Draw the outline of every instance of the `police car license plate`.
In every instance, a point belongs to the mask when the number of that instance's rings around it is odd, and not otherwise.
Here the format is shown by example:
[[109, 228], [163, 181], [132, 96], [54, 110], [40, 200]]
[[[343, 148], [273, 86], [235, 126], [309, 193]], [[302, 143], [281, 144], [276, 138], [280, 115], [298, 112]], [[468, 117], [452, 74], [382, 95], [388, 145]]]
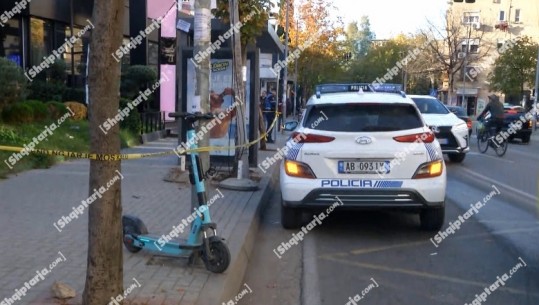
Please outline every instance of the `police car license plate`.
[[344, 174], [386, 174], [390, 172], [390, 161], [338, 161], [338, 172]]

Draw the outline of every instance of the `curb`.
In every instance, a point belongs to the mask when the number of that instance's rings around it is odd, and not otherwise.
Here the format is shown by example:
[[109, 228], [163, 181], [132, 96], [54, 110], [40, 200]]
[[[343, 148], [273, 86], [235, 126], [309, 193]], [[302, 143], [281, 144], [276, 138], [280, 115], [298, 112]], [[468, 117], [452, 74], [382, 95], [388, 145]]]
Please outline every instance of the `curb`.
[[142, 134], [140, 137], [141, 139], [142, 145], [147, 144], [150, 142], [156, 141], [167, 137], [165, 129], [160, 131], [157, 131], [149, 133]]
[[243, 286], [243, 280], [254, 246], [260, 223], [260, 218], [265, 207], [273, 191], [276, 180], [276, 172], [277, 174], [280, 166], [275, 166], [270, 176], [264, 176], [260, 183], [260, 189], [252, 194], [242, 215], [240, 220], [232, 231], [231, 238], [227, 241], [231, 254], [231, 263], [226, 272], [222, 274], [211, 274], [202, 289], [202, 293], [197, 300], [196, 305], [212, 305], [221, 304], [230, 300], [237, 296]]

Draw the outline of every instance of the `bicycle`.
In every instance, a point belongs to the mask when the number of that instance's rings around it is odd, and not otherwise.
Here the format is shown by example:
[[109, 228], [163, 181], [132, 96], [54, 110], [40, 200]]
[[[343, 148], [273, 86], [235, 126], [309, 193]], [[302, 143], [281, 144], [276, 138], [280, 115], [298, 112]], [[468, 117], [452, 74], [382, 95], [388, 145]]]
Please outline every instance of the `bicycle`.
[[486, 152], [490, 146], [500, 158], [506, 153], [508, 147], [508, 143], [507, 139], [503, 139], [500, 144], [496, 139], [496, 127], [492, 127], [488, 130], [486, 130], [486, 122], [478, 121], [479, 125], [477, 128], [477, 136], [478, 150], [482, 153], [486, 153]]
[[[161, 236], [150, 235], [144, 223], [137, 217], [130, 215], [123, 215], [122, 219], [123, 229], [123, 243], [129, 252], [136, 253], [143, 249], [171, 256], [188, 258], [190, 264], [194, 264], [197, 258], [201, 257], [207, 269], [214, 273], [222, 273], [227, 269], [230, 263], [230, 252], [223, 238], [217, 236], [217, 225], [212, 222], [208, 205], [203, 171], [198, 151], [190, 152], [191, 165], [189, 169], [189, 177], [191, 184], [195, 185], [198, 201], [198, 208], [191, 216], [195, 216], [188, 236], [187, 240], [172, 241], [168, 236], [178, 236], [177, 232]], [[187, 143], [193, 143], [188, 147], [193, 150], [199, 146], [191, 140], [196, 136], [194, 123], [200, 120], [210, 120], [214, 118], [213, 114], [189, 113], [170, 113], [168, 117], [181, 118], [187, 122]], [[181, 225], [185, 222], [185, 218]]]

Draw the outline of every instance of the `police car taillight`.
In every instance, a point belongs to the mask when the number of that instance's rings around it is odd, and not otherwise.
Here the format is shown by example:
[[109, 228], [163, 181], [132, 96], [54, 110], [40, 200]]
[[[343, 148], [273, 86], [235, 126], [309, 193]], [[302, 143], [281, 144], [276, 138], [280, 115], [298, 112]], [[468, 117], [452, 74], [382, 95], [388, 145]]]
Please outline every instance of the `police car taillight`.
[[308, 134], [304, 134], [297, 132], [293, 132], [290, 138], [297, 139], [297, 143], [324, 143], [331, 142], [336, 139], [335, 138], [335, 137], [313, 134], [312, 133]]
[[421, 165], [413, 176], [412, 179], [417, 179], [428, 178], [437, 177], [443, 174], [443, 164], [442, 160], [434, 160], [436, 161], [429, 162]]
[[435, 137], [433, 133], [431, 132], [424, 132], [426, 133], [421, 133], [406, 135], [394, 137], [393, 139], [398, 142], [410, 143], [415, 142], [419, 142], [430, 143], [434, 141]]
[[284, 166], [286, 174], [289, 176], [301, 178], [316, 179], [316, 177], [313, 172], [311, 168], [307, 164], [300, 162], [286, 159], [285, 162]]

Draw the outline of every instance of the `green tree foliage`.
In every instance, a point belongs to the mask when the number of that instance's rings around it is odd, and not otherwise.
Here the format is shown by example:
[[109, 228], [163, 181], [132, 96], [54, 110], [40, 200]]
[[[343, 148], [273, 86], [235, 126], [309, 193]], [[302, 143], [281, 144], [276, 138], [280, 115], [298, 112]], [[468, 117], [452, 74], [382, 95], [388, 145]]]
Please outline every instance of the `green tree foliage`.
[[375, 34], [371, 30], [370, 26], [370, 22], [368, 16], [362, 16], [359, 28], [359, 32], [357, 34], [358, 37], [357, 50], [360, 56], [365, 56], [369, 52], [371, 45], [373, 39], [375, 39]]
[[0, 111], [6, 106], [12, 104], [25, 98], [26, 92], [27, 82], [22, 69], [15, 63], [5, 58], [0, 57]]
[[[255, 43], [258, 36], [260, 36], [267, 27], [269, 16], [269, 12], [273, 5], [272, 1], [268, 0], [243, 0], [239, 2], [239, 10], [240, 22], [242, 22], [242, 26], [240, 30], [242, 48], [242, 52], [244, 59], [244, 64], [246, 61], [246, 47], [250, 44]], [[230, 23], [229, 0], [217, 0], [217, 8], [212, 10], [212, 12], [216, 18], [222, 19], [223, 23], [228, 24]]]
[[[396, 63], [401, 60], [406, 54], [410, 46], [406, 43], [392, 39], [380, 45], [372, 47], [370, 51], [364, 56], [354, 61], [349, 69], [350, 78], [359, 82], [372, 82], [379, 78], [383, 79], [390, 69], [396, 66]], [[402, 83], [402, 69], [399, 68], [397, 75], [392, 76], [391, 80], [386, 82], [395, 83]]]
[[520, 95], [524, 90], [526, 85], [533, 88], [535, 77], [535, 72], [537, 61], [538, 44], [533, 42], [530, 37], [525, 36], [523, 37], [518, 37], [511, 47], [510, 47], [496, 59], [493, 70], [489, 75], [490, 87], [495, 90], [500, 91], [508, 95]]
[[[344, 35], [344, 24], [340, 18], [335, 19], [332, 14], [336, 9], [331, 3], [323, 0], [313, 0], [311, 1], [302, 1], [297, 6], [297, 17], [299, 20], [299, 27], [291, 27], [291, 32], [292, 44], [290, 50], [292, 52], [299, 48], [303, 49], [298, 60], [298, 76], [299, 82], [305, 90], [303, 93], [305, 97], [309, 97], [313, 92], [315, 85], [320, 83], [348, 81], [343, 64], [343, 54], [345, 54], [345, 42], [341, 39]], [[298, 38], [296, 46], [296, 34]]]
[[130, 99], [134, 98], [139, 95], [139, 91], [149, 88], [157, 82], [157, 72], [155, 68], [147, 66], [141, 65], [136, 65], [127, 67], [123, 74], [122, 72], [121, 87], [121, 93], [122, 97], [130, 98]]

